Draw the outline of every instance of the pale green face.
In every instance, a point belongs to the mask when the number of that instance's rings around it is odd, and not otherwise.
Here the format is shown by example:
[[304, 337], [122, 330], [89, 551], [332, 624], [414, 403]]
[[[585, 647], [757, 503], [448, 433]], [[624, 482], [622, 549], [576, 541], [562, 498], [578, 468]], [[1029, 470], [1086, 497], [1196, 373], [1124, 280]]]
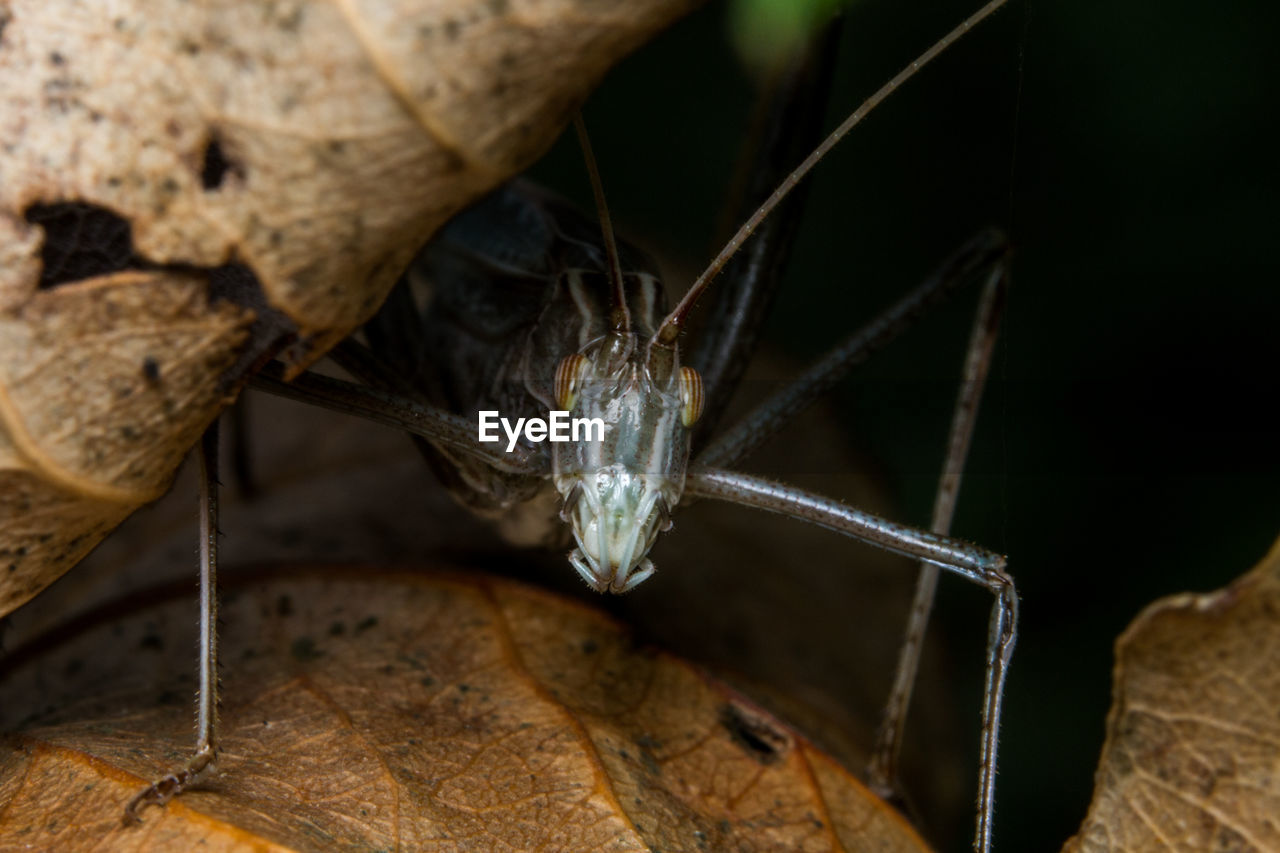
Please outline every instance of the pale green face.
[[646, 556], [660, 532], [670, 527], [669, 513], [683, 494], [692, 422], [690, 400], [693, 389], [700, 409], [700, 384], [691, 368], [674, 369], [674, 351], [667, 350], [658, 359], [632, 335], [615, 332], [563, 360], [556, 381], [556, 402], [576, 418], [599, 418], [604, 424], [603, 437], [555, 444], [553, 456], [553, 480], [564, 501], [561, 516], [569, 523], [578, 546], [569, 556], [570, 562], [588, 584], [600, 592], [627, 592], [653, 573], [653, 564]]

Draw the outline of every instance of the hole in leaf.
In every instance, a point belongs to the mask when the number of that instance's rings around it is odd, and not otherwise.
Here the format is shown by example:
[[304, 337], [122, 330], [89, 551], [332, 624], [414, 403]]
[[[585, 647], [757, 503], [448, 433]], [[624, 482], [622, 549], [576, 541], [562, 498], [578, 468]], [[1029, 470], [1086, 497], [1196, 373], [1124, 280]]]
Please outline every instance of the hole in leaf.
[[220, 188], [228, 172], [237, 170], [236, 166], [227, 156], [217, 136], [212, 134], [204, 150], [200, 177], [202, 188], [206, 191], [212, 191]]
[[82, 202], [35, 203], [24, 212], [26, 222], [43, 227], [45, 237], [41, 250], [42, 269], [39, 287], [45, 288], [119, 271], [144, 268], [134, 253], [130, 222], [107, 208]]

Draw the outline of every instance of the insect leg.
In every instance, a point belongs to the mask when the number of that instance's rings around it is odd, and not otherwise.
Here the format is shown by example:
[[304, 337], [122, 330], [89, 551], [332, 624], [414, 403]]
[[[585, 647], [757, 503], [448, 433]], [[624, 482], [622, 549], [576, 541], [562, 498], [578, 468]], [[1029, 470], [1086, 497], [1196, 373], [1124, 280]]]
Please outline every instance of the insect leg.
[[194, 754], [183, 766], [168, 773], [137, 793], [124, 808], [124, 823], [131, 824], [139, 821], [138, 810], [148, 804], [163, 805], [190, 785], [205, 770], [213, 766], [217, 753], [218, 701], [219, 685], [217, 655], [217, 598], [216, 577], [218, 522], [218, 423], [216, 419], [206, 430], [201, 438], [199, 454], [200, 461], [199, 632], [197, 714], [197, 741]]
[[535, 464], [526, 450], [518, 445], [509, 453], [497, 444], [491, 447], [477, 441], [477, 423], [449, 412], [417, 402], [405, 395], [307, 372], [286, 383], [280, 364], [269, 364], [250, 381], [253, 387], [284, 397], [330, 409], [394, 427], [422, 437], [439, 446], [470, 455], [502, 471], [519, 474], [541, 475], [545, 472]]
[[[712, 435], [753, 352], [799, 228], [808, 184], [799, 187], [730, 262], [703, 313], [688, 362], [701, 372], [706, 403], [695, 437], [695, 451]], [[753, 123], [755, 129], [749, 155], [741, 162], [741, 198], [729, 209], [735, 222], [743, 220], [763, 202], [790, 171], [822, 139], [822, 125], [837, 56], [843, 18], [837, 17], [810, 41], [806, 48], [784, 69], [768, 81]]]
[[1004, 683], [1016, 636], [1017, 597], [1012, 577], [1006, 571], [1006, 558], [959, 540], [882, 519], [817, 494], [750, 475], [715, 468], [691, 467], [685, 483], [688, 495], [716, 499], [765, 510], [806, 521], [893, 552], [923, 560], [989, 589], [994, 597], [987, 642], [987, 674], [984, 688], [977, 821], [974, 848], [981, 853], [990, 853], [999, 721], [1002, 709]]
[[[965, 462], [977, 417], [979, 402], [990, 366], [1004, 301], [1004, 281], [1002, 275], [989, 279], [981, 294], [972, 329], [946, 450], [945, 459], [936, 494], [930, 530], [946, 535], [950, 529]], [[891, 690], [868, 768], [868, 776], [872, 789], [886, 799], [895, 792], [904, 727], [940, 569], [934, 564], [921, 561], [917, 585]]]
[[809, 367], [785, 388], [772, 396], [714, 441], [696, 457], [696, 462], [707, 466], [734, 464], [762, 444], [825, 392], [829, 390], [849, 371], [896, 338], [927, 310], [959, 286], [981, 276], [987, 281], [998, 281], [1002, 289], [1007, 275], [1009, 243], [1002, 231], [990, 229], [978, 234], [951, 256], [921, 284], [861, 329], [857, 330]]

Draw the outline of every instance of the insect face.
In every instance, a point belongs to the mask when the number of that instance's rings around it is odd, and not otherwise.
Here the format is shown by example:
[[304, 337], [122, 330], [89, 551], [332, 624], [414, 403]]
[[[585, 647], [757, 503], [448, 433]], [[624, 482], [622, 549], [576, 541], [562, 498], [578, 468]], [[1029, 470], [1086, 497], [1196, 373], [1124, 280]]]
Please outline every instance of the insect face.
[[553, 483], [564, 500], [561, 517], [569, 524], [578, 547], [569, 554], [570, 562], [588, 584], [599, 591], [627, 592], [654, 573], [653, 563], [646, 556], [659, 533], [671, 527], [669, 512], [683, 494], [692, 425], [700, 402], [697, 375], [691, 368], [678, 368], [676, 349], [642, 344], [634, 333], [615, 331], [563, 360], [557, 373], [557, 402], [578, 418], [597, 419], [603, 424], [603, 436], [588, 428], [571, 441], [554, 444]]

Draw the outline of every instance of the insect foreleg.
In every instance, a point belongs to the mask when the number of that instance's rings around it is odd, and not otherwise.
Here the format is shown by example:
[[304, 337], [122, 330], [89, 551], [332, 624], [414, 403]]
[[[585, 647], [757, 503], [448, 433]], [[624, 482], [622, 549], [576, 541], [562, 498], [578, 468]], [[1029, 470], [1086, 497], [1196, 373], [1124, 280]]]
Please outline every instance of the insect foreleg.
[[987, 676], [984, 691], [982, 722], [982, 759], [979, 782], [977, 826], [974, 848], [981, 853], [990, 851], [996, 761], [1004, 682], [1016, 637], [1017, 598], [1013, 580], [1006, 570], [1006, 558], [968, 543], [880, 518], [817, 494], [750, 475], [697, 465], [689, 470], [686, 481], [686, 495], [713, 498], [784, 515], [821, 526], [893, 552], [923, 560], [989, 589], [994, 595], [987, 650]]
[[546, 473], [532, 461], [528, 452], [518, 444], [510, 453], [496, 446], [490, 447], [477, 441], [477, 423], [438, 408], [422, 404], [406, 396], [309, 372], [304, 373], [288, 382], [283, 381], [281, 367], [270, 364], [252, 380], [253, 387], [284, 397], [345, 413], [410, 432], [448, 449], [470, 455], [502, 471], [517, 474], [540, 475]]
[[217, 664], [217, 598], [216, 577], [218, 522], [218, 423], [216, 419], [206, 430], [201, 439], [199, 454], [200, 460], [199, 635], [197, 714], [197, 740], [195, 752], [183, 766], [168, 773], [137, 793], [125, 807], [124, 820], [126, 824], [139, 822], [138, 810], [148, 804], [163, 805], [186, 788], [205, 770], [214, 764], [217, 752], [218, 704], [219, 682]]

